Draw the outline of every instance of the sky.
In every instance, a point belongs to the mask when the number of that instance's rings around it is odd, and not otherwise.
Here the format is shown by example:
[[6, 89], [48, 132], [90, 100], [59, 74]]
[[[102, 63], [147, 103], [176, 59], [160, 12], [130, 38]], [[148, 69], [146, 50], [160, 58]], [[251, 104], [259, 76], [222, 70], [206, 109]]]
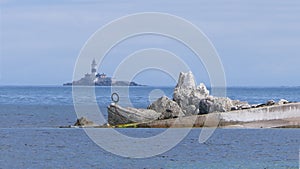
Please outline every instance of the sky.
[[[141, 12], [159, 12], [171, 14], [183, 18], [197, 26], [210, 40], [216, 49], [223, 65], [227, 86], [300, 86], [299, 70], [300, 60], [300, 0], [263, 0], [233, 1], [229, 0], [219, 1], [205, 1], [193, 0], [189, 1], [169, 0], [162, 2], [158, 0], [151, 1], [129, 0], [113, 1], [79, 0], [57, 0], [49, 1], [27, 0], [19, 1], [15, 0], [0, 0], [0, 85], [61, 85], [66, 82], [72, 81], [75, 64], [80, 51], [88, 39], [99, 29], [110, 22], [124, 16]], [[172, 52], [182, 59], [191, 69], [195, 74], [197, 83], [202, 82], [209, 85], [210, 81], [208, 74], [202, 63], [196, 60], [194, 54], [182, 44], [166, 37], [151, 35], [133, 37], [117, 45], [108, 53], [98, 70], [112, 76], [117, 65], [125, 58], [136, 51], [148, 48], [159, 48]], [[170, 77], [167, 72], [156, 70], [151, 70], [138, 73], [133, 80], [142, 84], [162, 86], [176, 85], [176, 79]]]

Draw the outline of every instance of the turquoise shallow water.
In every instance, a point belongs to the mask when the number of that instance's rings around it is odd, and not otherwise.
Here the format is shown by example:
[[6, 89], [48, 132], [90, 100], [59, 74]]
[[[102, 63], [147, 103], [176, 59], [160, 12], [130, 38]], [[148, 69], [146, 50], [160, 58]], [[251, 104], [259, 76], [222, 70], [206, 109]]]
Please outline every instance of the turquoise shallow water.
[[[203, 144], [199, 144], [198, 140], [201, 129], [193, 129], [186, 138], [171, 150], [160, 155], [144, 159], [125, 158], [109, 153], [95, 144], [85, 133], [82, 129], [61, 129], [57, 126], [74, 124], [76, 116], [73, 106], [72, 91], [70, 87], [0, 87], [0, 115], [2, 119], [0, 126], [0, 168], [299, 168], [300, 129], [270, 129], [250, 130], [228, 129], [217, 129], [209, 140]], [[278, 100], [282, 98], [292, 101], [300, 101], [300, 87], [291, 88], [228, 88], [228, 97], [235, 99], [245, 100], [251, 103], [262, 103], [270, 99]], [[130, 91], [130, 99], [135, 107], [146, 107], [149, 103], [149, 94], [157, 87], [132, 87]], [[106, 107], [110, 102], [110, 88], [104, 87], [98, 87], [95, 91], [98, 104], [103, 115], [107, 117]], [[153, 136], [164, 131], [164, 129], [117, 129], [121, 133], [133, 137], [148, 137]], [[169, 87], [159, 87], [167, 96], [172, 97], [173, 88]], [[83, 104], [90, 104], [88, 97], [80, 99]]]

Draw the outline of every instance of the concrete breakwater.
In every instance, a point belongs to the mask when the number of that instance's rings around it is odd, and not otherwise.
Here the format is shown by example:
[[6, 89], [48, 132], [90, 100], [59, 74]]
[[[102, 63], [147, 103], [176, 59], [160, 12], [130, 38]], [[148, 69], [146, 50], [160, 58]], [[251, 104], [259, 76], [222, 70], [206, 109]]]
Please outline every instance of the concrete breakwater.
[[107, 107], [108, 115], [108, 124], [100, 126], [84, 118], [78, 119], [74, 126], [81, 127], [161, 127], [165, 128], [172, 127], [223, 127], [258, 128], [281, 127], [300, 127], [300, 102], [290, 102], [282, 98], [279, 102], [277, 102], [270, 100], [263, 104], [250, 104], [245, 101], [233, 100], [227, 97], [220, 97], [212, 96], [203, 83], [197, 86], [194, 79], [192, 72], [185, 73], [181, 72], [176, 86], [173, 93], [173, 98], [168, 98], [166, 95], [159, 98], [144, 109], [140, 109], [132, 107], [123, 107], [118, 104], [119, 100], [119, 96], [116, 92], [112, 94], [112, 103]]
[[226, 122], [236, 121], [241, 122], [261, 121], [268, 120], [273, 120], [284, 119], [289, 118], [300, 117], [300, 103], [291, 103], [289, 104], [281, 105], [264, 107], [260, 108], [243, 110], [239, 110], [230, 112], [225, 112], [220, 114], [222, 120]]
[[[115, 125], [108, 125], [110, 124], [100, 125], [94, 124], [93, 122], [83, 118], [78, 119], [74, 126], [81, 127], [104, 128], [108, 127], [125, 128], [181, 128], [204, 127], [209, 127], [232, 128], [300, 128], [300, 103], [288, 103], [283, 105], [275, 105], [271, 106], [248, 109], [231, 111], [227, 112], [218, 112], [202, 115], [196, 115], [184, 116], [175, 118], [156, 120], [147, 120], [144, 122], [135, 122], [139, 117], [135, 113], [135, 111], [123, 112], [127, 116], [122, 119], [119, 116], [123, 114], [115, 114], [116, 111], [110, 112], [110, 120], [114, 120]], [[120, 106], [115, 105], [115, 109], [119, 109]], [[149, 116], [149, 119], [153, 118]], [[116, 121], [117, 118], [120, 121]], [[73, 126], [67, 126], [68, 128]], [[133, 121], [127, 120], [129, 119]]]
[[[299, 121], [295, 120], [290, 121], [290, 119], [300, 119], [300, 103], [292, 103], [286, 100], [282, 99], [278, 102], [270, 100], [263, 104], [252, 105], [245, 101], [233, 100], [226, 97], [218, 97], [212, 96], [203, 83], [197, 86], [194, 79], [192, 72], [185, 73], [181, 72], [176, 86], [173, 93], [173, 99], [163, 96], [152, 103], [145, 109], [138, 109], [131, 107], [121, 107], [115, 102], [108, 106], [108, 122], [111, 126], [122, 127], [194, 127], [204, 127], [231, 126], [241, 124], [249, 126], [250, 123], [259, 123], [264, 121], [268, 123], [267, 127], [277, 127], [272, 125], [271, 121], [276, 121], [277, 126], [288, 126], [287, 122], [292, 122], [298, 125]], [[259, 126], [264, 128], [265, 125]]]
[[177, 127], [181, 128], [182, 127], [226, 127], [249, 128], [264, 128], [287, 127], [300, 127], [300, 103], [291, 103], [284, 105], [278, 105], [266, 107], [257, 108], [244, 110], [239, 110], [227, 112], [219, 113], [213, 113], [205, 115], [197, 115], [182, 117], [175, 119], [158, 120], [150, 122], [137, 124], [137, 127], [162, 128]]

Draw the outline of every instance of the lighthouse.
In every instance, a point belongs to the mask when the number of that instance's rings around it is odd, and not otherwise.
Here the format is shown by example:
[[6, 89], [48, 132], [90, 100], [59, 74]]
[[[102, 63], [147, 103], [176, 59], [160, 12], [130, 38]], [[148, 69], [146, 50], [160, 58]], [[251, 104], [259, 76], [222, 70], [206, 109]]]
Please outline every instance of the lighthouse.
[[97, 74], [97, 65], [95, 59], [93, 59], [91, 66], [91, 73], [95, 75]]

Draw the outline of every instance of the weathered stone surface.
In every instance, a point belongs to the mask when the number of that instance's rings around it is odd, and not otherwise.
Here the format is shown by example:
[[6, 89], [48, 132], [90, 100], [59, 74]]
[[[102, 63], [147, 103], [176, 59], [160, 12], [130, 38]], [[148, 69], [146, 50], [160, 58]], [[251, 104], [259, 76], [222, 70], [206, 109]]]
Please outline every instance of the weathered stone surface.
[[[264, 107], [256, 109], [241, 110], [230, 112], [217, 113], [213, 116], [209, 115], [197, 116], [186, 116], [181, 119], [177, 123], [175, 119], [159, 120], [144, 124], [139, 125], [139, 127], [161, 128], [176, 127], [205, 127], [206, 122], [208, 116], [211, 120], [215, 120], [219, 123], [219, 127], [240, 128], [267, 128], [290, 127], [295, 128], [293, 127], [300, 128], [300, 114], [297, 112], [300, 112], [300, 103], [292, 103], [284, 105], [276, 105], [269, 107]], [[215, 128], [215, 125], [210, 126]]]
[[234, 110], [238, 110], [247, 109], [251, 108], [251, 104], [250, 106], [247, 102], [242, 102], [238, 100], [232, 100], [226, 97], [227, 98], [221, 97], [217, 97], [209, 96], [206, 98], [201, 100], [199, 104], [199, 114], [205, 114], [215, 112], [225, 112]]
[[205, 98], [207, 99], [201, 99], [199, 105], [199, 114], [207, 114], [211, 112], [210, 110], [212, 105], [213, 105], [213, 102], [209, 99]]
[[290, 102], [284, 99], [281, 99], [278, 103], [279, 105], [288, 104]]
[[232, 105], [235, 106], [241, 107], [244, 106], [250, 106], [248, 102], [237, 100], [231, 100]]
[[214, 112], [221, 112], [230, 111], [232, 106], [231, 101], [229, 98], [213, 97], [207, 97], [209, 98], [202, 99], [199, 104], [199, 114], [206, 114]]
[[180, 73], [176, 88], [179, 88], [177, 87], [181, 88], [194, 90], [196, 88], [196, 84], [194, 78], [194, 77], [191, 71], [190, 71], [186, 73], [182, 72]]
[[254, 108], [258, 105], [251, 105], [247, 102], [236, 100], [231, 100], [231, 104], [232, 104], [231, 110], [238, 110], [247, 109]]
[[215, 104], [213, 111], [211, 112], [221, 112], [230, 111], [232, 106], [232, 100], [226, 97], [227, 98], [219, 97], [214, 97], [213, 100], [214, 106]]
[[193, 115], [198, 115], [199, 114], [199, 110], [198, 106], [192, 105], [188, 105], [186, 108], [186, 115], [185, 113], [186, 116]]
[[275, 101], [274, 100], [270, 100], [268, 101], [267, 101], [266, 105], [268, 106], [275, 105]]
[[160, 116], [163, 114], [150, 109], [138, 109], [130, 107], [126, 108], [124, 108], [116, 104], [112, 103], [108, 108], [108, 123], [111, 125], [124, 124], [133, 123], [150, 122], [148, 121], [158, 120]]
[[214, 97], [209, 95], [209, 91], [206, 89], [205, 85], [201, 83], [198, 87], [196, 85], [192, 71], [187, 73], [180, 73], [179, 79], [173, 94], [173, 101], [165, 96], [160, 98], [154, 102], [146, 109], [124, 108], [117, 105], [113, 104], [108, 107], [108, 116], [109, 124], [120, 124], [140, 122], [147, 122], [155, 120], [168, 119], [175, 118], [181, 116], [186, 116], [202, 114], [206, 114], [214, 112], [228, 112], [232, 110], [237, 110], [229, 113], [236, 113], [245, 109], [250, 109], [249, 112], [254, 110], [250, 108], [258, 108], [268, 106], [277, 105], [281, 105], [291, 103], [286, 100], [280, 100], [277, 104], [275, 101], [271, 100], [264, 104], [250, 105], [246, 102], [241, 101], [237, 100], [232, 100], [226, 97]]
[[175, 89], [174, 90], [173, 98], [175, 102], [177, 102], [180, 107], [185, 115], [205, 114], [213, 112], [222, 112], [234, 110], [247, 109], [252, 107], [246, 102], [242, 102], [238, 100], [232, 100], [228, 98], [218, 97], [209, 96], [209, 92], [204, 84], [202, 83], [198, 86], [196, 86], [194, 77], [191, 71], [187, 73], [180, 73], [179, 79]]
[[244, 109], [248, 109], [252, 108], [252, 106], [248, 104], [249, 105], [241, 105], [241, 109], [244, 110]]
[[[192, 72], [185, 73], [181, 72], [179, 76], [179, 79], [177, 84], [174, 90], [173, 96], [173, 100], [178, 103], [178, 104], [181, 108], [184, 114], [188, 115], [192, 115], [196, 113], [199, 105], [200, 100], [205, 98], [209, 95], [209, 91], [206, 89], [205, 85], [201, 83], [198, 87], [197, 87]], [[193, 106], [195, 106], [195, 110], [193, 110]]]
[[76, 124], [75, 122], [74, 126], [86, 127], [91, 126], [95, 126], [94, 122], [90, 121], [85, 117], [80, 117], [82, 118], [77, 119]]
[[169, 99], [168, 97], [164, 96], [158, 99], [158, 100], [154, 102], [149, 106], [148, 105], [148, 109], [151, 109], [159, 113], [161, 113], [161, 117], [160, 115], [159, 119], [164, 119], [175, 118], [180, 116], [184, 116], [184, 115], [181, 109], [178, 104], [174, 101]]

